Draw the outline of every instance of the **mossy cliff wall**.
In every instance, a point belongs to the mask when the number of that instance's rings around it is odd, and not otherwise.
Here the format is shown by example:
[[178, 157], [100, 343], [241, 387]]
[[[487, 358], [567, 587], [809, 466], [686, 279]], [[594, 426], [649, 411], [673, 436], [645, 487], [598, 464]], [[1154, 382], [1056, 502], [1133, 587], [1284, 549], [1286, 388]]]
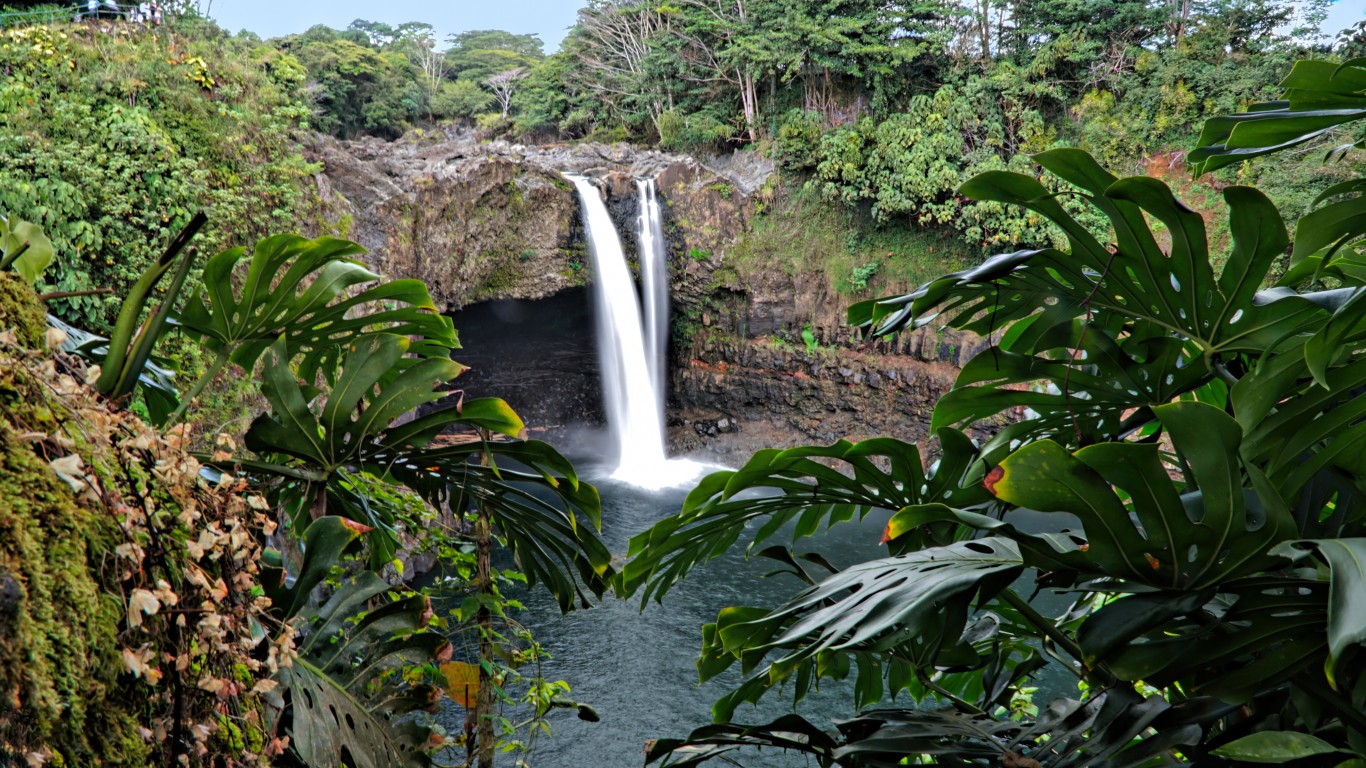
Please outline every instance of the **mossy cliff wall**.
[[0, 273], [0, 766], [161, 766], [242, 768], [268, 765], [268, 718], [257, 683], [274, 672], [293, 631], [267, 619], [268, 600], [258, 599], [260, 546], [270, 523], [267, 504], [228, 475], [213, 485], [202, 476], [183, 427], [159, 434], [118, 403], [111, 403], [83, 383], [90, 373], [82, 360], [58, 350], [62, 334], [45, 328], [44, 312], [32, 290], [12, 274]]
[[14, 276], [0, 273], [0, 695], [0, 765], [46, 747], [52, 756], [50, 764], [124, 766], [148, 765], [152, 749], [136, 730], [142, 705], [136, 697], [118, 696], [122, 667], [118, 639], [123, 604], [105, 580], [104, 568], [121, 537], [114, 519], [96, 505], [82, 504], [41, 453], [40, 443], [59, 430], [70, 415], [53, 405], [44, 388], [15, 357], [40, 348], [44, 335], [43, 313], [31, 291]]

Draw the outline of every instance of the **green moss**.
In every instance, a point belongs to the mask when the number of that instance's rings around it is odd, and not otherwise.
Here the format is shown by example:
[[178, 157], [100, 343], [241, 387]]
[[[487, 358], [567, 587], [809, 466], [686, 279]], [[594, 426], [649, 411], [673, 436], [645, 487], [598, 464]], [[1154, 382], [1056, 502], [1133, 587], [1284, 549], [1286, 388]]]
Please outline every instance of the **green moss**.
[[[0, 720], [0, 764], [7, 751], [47, 746], [56, 753], [49, 765], [147, 766], [152, 751], [138, 734], [138, 719], [130, 710], [140, 699], [118, 692], [122, 664], [118, 632], [123, 608], [121, 599], [105, 588], [100, 572], [121, 537], [107, 509], [84, 506], [38, 450], [35, 440], [70, 419], [57, 402], [46, 399], [44, 387], [9, 353], [21, 351], [0, 349], [0, 400], [0, 585], [6, 598], [0, 601], [0, 694], [7, 706], [17, 706], [17, 717]], [[45, 328], [45, 316], [31, 289], [10, 275], [0, 275], [0, 317], [5, 325], [18, 328], [25, 345], [40, 348]], [[22, 733], [12, 724], [22, 722]]]
[[[93, 765], [97, 756], [104, 765], [144, 765], [150, 751], [136, 735], [134, 720], [119, 703], [111, 702], [121, 664], [117, 635], [122, 601], [104, 592], [97, 577], [98, 557], [91, 553], [112, 551], [114, 535], [107, 517], [78, 506], [71, 491], [9, 421], [0, 419], [0, 573], [17, 583], [20, 598], [15, 610], [0, 619], [0, 688], [34, 724], [29, 739], [49, 745], [75, 765]], [[0, 380], [0, 407], [18, 422], [23, 422], [23, 403], [15, 397], [29, 388], [16, 380], [23, 370], [11, 368]]]
[[16, 273], [6, 272], [0, 274], [0, 330], [14, 328], [21, 344], [37, 347], [43, 342], [46, 326], [46, 313], [30, 287]]

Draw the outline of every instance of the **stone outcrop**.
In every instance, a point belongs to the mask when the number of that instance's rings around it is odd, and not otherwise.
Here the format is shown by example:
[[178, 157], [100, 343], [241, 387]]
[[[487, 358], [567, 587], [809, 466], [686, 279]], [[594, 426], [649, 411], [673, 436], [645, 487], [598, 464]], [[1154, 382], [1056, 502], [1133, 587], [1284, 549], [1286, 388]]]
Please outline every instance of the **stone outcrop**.
[[[592, 277], [577, 194], [562, 172], [592, 176], [622, 234], [633, 232], [638, 211], [636, 178], [656, 177], [669, 242], [674, 320], [670, 436], [676, 451], [707, 453], [737, 462], [759, 448], [888, 434], [909, 440], [926, 440], [932, 404], [950, 387], [958, 367], [984, 346], [978, 338], [932, 327], [870, 344], [861, 342], [843, 319], [848, 298], [832, 294], [826, 278], [781, 269], [749, 271], [742, 285], [726, 267], [728, 252], [742, 240], [761, 204], [771, 202], [771, 162], [746, 152], [708, 161], [618, 145], [585, 144], [538, 146], [476, 141], [466, 133], [413, 133], [398, 141], [315, 139], [312, 152], [324, 167], [317, 177], [320, 198], [344, 225], [344, 234], [369, 248], [374, 268], [390, 276], [423, 278], [439, 305], [455, 313], [476, 371], [461, 381], [470, 395], [497, 394], [508, 398], [546, 438], [557, 435], [578, 419], [601, 419], [589, 317], [566, 290], [590, 284]], [[497, 316], [546, 310], [557, 319], [543, 329], [478, 319], [485, 305]], [[622, 237], [628, 258], [634, 257], [634, 237]], [[522, 302], [555, 296], [555, 300], [533, 307]], [[458, 312], [471, 304], [476, 314]]]
[[773, 166], [760, 158], [725, 160], [716, 171], [692, 158], [618, 145], [584, 144], [535, 147], [499, 142], [478, 142], [464, 132], [411, 133], [395, 143], [373, 138], [345, 142], [321, 136], [313, 138], [309, 155], [323, 166], [315, 179], [321, 203], [341, 234], [369, 248], [373, 267], [391, 277], [415, 277], [426, 281], [438, 305], [452, 310], [484, 300], [542, 298], [592, 281], [578, 201], [562, 172], [582, 173], [596, 178], [620, 227], [629, 232], [636, 212], [635, 177], [657, 177], [669, 210], [671, 241], [679, 254], [719, 252], [741, 232], [752, 207], [748, 193], [762, 186]]
[[769, 338], [755, 339], [714, 331], [704, 333], [675, 361], [670, 394], [676, 416], [670, 426], [670, 438], [675, 450], [714, 455], [730, 462], [739, 462], [761, 448], [811, 443], [828, 444], [840, 439], [859, 440], [886, 434], [917, 443], [930, 440], [929, 426], [934, 404], [953, 384], [959, 365], [982, 348], [982, 339], [949, 330], [926, 328], [893, 340], [850, 347], [807, 346]]

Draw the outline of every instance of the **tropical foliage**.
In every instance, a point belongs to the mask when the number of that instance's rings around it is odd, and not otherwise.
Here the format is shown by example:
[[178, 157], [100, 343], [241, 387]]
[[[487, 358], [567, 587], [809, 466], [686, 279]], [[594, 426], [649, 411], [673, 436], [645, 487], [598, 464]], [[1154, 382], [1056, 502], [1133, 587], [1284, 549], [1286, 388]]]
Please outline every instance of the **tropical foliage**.
[[[550, 445], [523, 439], [523, 422], [500, 399], [462, 400], [414, 418], [415, 411], [447, 396], [441, 388], [465, 369], [448, 356], [459, 344], [450, 320], [438, 314], [420, 281], [383, 281], [352, 258], [362, 250], [346, 240], [276, 236], [259, 241], [243, 271], [244, 248], [220, 252], [202, 269], [207, 282], [176, 310], [194, 259], [188, 244], [206, 220], [199, 213], [139, 279], [108, 339], [83, 333], [50, 316], [49, 346], [67, 346], [94, 364], [85, 377], [114, 413], [138, 395], [158, 422], [175, 424], [176, 450], [185, 450], [184, 418], [206, 381], [227, 365], [262, 376], [261, 393], [269, 407], [244, 436], [252, 456], [238, 455], [231, 435], [219, 435], [215, 453], [176, 464], [175, 482], [193, 484], [196, 473], [228, 493], [252, 489], [250, 520], [239, 512], [247, 502], [233, 496], [231, 531], [214, 528], [195, 534], [195, 523], [228, 524], [187, 511], [130, 517], [118, 552], [161, 580], [136, 582], [123, 623], [143, 644], [124, 651], [126, 671], [155, 687], [166, 675], [159, 660], [174, 660], [172, 712], [147, 731], [150, 749], [193, 760], [223, 753], [208, 744], [215, 735], [229, 740], [235, 764], [263, 764], [283, 752], [307, 765], [428, 765], [436, 753], [463, 745], [488, 766], [500, 739], [515, 743], [516, 733], [495, 731], [497, 692], [507, 679], [500, 646], [509, 640], [494, 624], [506, 605], [497, 583], [514, 579], [546, 585], [566, 611], [604, 592], [614, 575], [610, 554], [597, 537], [601, 509], [597, 494]], [[465, 587], [477, 606], [436, 622], [428, 597], [392, 589], [379, 572], [401, 566], [397, 550], [404, 545], [438, 549], [457, 568], [474, 567]], [[469, 705], [471, 729], [450, 741], [419, 714], [432, 708], [448, 684], [440, 665], [453, 662], [450, 630], [477, 638], [473, 683], [481, 696]], [[214, 361], [198, 380], [179, 391], [171, 374], [153, 363], [153, 350], [174, 330], [194, 339]], [[52, 250], [36, 226], [6, 218], [5, 265], [17, 267], [24, 283], [38, 276]], [[246, 720], [201, 721], [202, 709], [184, 702], [185, 667], [194, 658], [199, 689], [245, 708]], [[200, 589], [213, 593], [198, 636], [167, 630], [160, 615]], [[556, 707], [591, 712], [564, 696], [568, 686], [515, 676], [535, 710], [533, 728]], [[55, 465], [76, 491], [100, 488], [76, 455]], [[236, 570], [218, 577], [196, 561], [228, 554]], [[494, 547], [504, 545], [521, 573], [493, 570]], [[208, 608], [226, 600], [245, 608], [222, 617]], [[331, 580], [336, 585], [319, 608], [318, 588]], [[264, 510], [276, 510], [285, 526], [278, 530]], [[213, 676], [234, 665], [247, 665], [225, 678]], [[444, 515], [452, 528], [427, 530]], [[453, 429], [464, 437], [436, 442]]]
[[[988, 338], [991, 346], [968, 363], [933, 413], [942, 457], [925, 472], [915, 447], [889, 439], [758, 454], [743, 469], [709, 476], [680, 512], [634, 539], [622, 586], [656, 600], [691, 569], [747, 534], [754, 546], [781, 531], [801, 541], [827, 525], [880, 513], [888, 556], [837, 570], [819, 553], [768, 549], [810, 585], [778, 607], [726, 607], [704, 631], [699, 668], [704, 680], [737, 663], [746, 677], [713, 709], [718, 724], [655, 746], [649, 759], [690, 766], [744, 747], [774, 746], [815, 755], [820, 765], [1152, 765], [1217, 758], [1251, 763], [1314, 757], [1347, 765], [1366, 756], [1366, 688], [1359, 661], [1366, 625], [1360, 564], [1366, 553], [1360, 467], [1363, 292], [1355, 264], [1364, 219], [1351, 197], [1301, 219], [1289, 270], [1279, 269], [1292, 241], [1275, 206], [1256, 188], [1225, 186], [1229, 250], [1216, 260], [1205, 221], [1155, 178], [1116, 178], [1083, 151], [1060, 148], [1031, 158], [1063, 186], [1011, 171], [988, 171], [962, 185], [960, 195], [1025, 209], [1050, 221], [1063, 235], [1060, 245], [1003, 254], [902, 295], [857, 304], [849, 319], [873, 336], [897, 333], [937, 319]], [[1359, 64], [1300, 63], [1286, 82], [1288, 101], [1210, 123], [1194, 156], [1200, 169], [1307, 141], [1326, 129], [1356, 118]], [[781, 685], [799, 700], [821, 679], [852, 676], [858, 709], [905, 690], [921, 707], [866, 712], [828, 732], [795, 715], [758, 727], [731, 724], [736, 708]], [[1035, 716], [1011, 706], [1045, 663], [1075, 675], [1085, 695], [1050, 702]], [[1054, 592], [1072, 604], [1062, 613], [1040, 611], [1021, 591]], [[1102, 228], [1072, 214], [1058, 187], [1105, 218]], [[977, 443], [960, 431], [995, 422], [1004, 413], [1011, 418]], [[1355, 193], [1356, 183], [1329, 188], [1325, 197]]]

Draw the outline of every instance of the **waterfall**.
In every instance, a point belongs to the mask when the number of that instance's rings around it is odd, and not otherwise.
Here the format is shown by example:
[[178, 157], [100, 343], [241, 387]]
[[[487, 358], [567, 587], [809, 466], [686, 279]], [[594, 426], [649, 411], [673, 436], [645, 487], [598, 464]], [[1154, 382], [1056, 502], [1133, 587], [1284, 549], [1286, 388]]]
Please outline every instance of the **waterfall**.
[[594, 275], [594, 296], [604, 401], [609, 430], [618, 450], [617, 465], [611, 478], [646, 488], [663, 488], [688, 482], [700, 474], [701, 466], [689, 461], [671, 461], [666, 458], [663, 419], [663, 393], [666, 376], [664, 343], [667, 326], [667, 283], [662, 232], [653, 181], [641, 183], [642, 211], [640, 222], [641, 258], [646, 297], [644, 314], [617, 232], [598, 189], [587, 178], [565, 174], [579, 192]]
[[660, 416], [662, 422], [667, 380], [666, 356], [668, 340], [669, 292], [667, 266], [667, 249], [663, 234], [662, 216], [658, 201], [655, 181], [651, 179], [636, 180], [639, 210], [637, 235], [644, 310], [645, 354]]

